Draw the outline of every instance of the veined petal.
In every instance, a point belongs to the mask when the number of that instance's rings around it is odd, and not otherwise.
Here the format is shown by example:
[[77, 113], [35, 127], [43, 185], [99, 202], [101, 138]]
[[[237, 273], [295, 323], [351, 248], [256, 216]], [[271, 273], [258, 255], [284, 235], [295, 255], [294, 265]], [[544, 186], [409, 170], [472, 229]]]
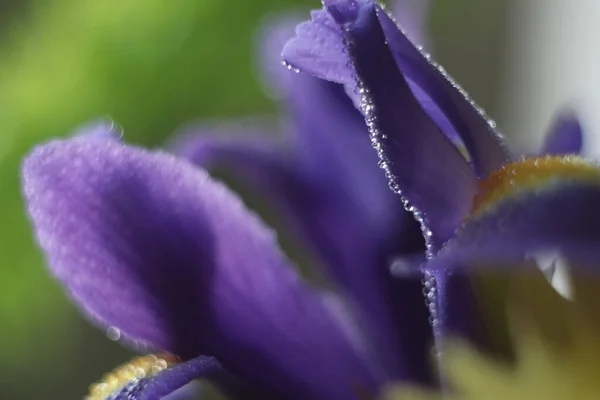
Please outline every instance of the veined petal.
[[580, 154], [583, 147], [583, 130], [578, 117], [572, 113], [564, 113], [558, 116], [546, 137], [541, 153], [543, 155], [553, 155]]
[[117, 327], [127, 336], [170, 351], [186, 359], [202, 353], [217, 357], [229, 371], [253, 383], [290, 398], [344, 398], [353, 395], [355, 386], [373, 390], [376, 380], [359, 333], [355, 327], [352, 316], [338, 298], [315, 291], [302, 281], [278, 249], [274, 234], [243, 206], [240, 200], [200, 169], [167, 154], [149, 152], [124, 145], [112, 140], [98, 141], [83, 137], [64, 141], [54, 141], [35, 150], [23, 164], [24, 189], [29, 211], [41, 246], [45, 251], [52, 271], [87, 312], [103, 323]]
[[345, 44], [338, 25], [328, 13], [320, 10], [311, 12], [311, 20], [300, 24], [296, 27], [295, 36], [287, 42], [282, 51], [283, 58], [288, 67], [295, 70], [300, 70], [323, 79], [337, 83], [353, 85], [355, 81], [354, 72], [347, 64], [348, 60]]

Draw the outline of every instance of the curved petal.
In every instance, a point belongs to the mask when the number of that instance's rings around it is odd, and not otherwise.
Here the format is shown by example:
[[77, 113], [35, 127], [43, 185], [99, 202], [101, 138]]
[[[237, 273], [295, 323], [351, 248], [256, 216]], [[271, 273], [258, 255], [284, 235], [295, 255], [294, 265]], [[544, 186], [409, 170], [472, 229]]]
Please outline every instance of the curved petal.
[[[600, 201], [600, 169], [595, 165], [573, 157], [528, 159], [507, 166], [492, 176], [489, 181], [482, 183], [482, 192], [475, 204], [475, 210], [454, 239], [450, 240], [427, 266], [429, 270], [445, 272], [453, 270], [464, 273], [466, 267], [473, 265], [494, 267], [505, 266], [537, 265], [533, 263], [522, 263], [526, 258], [556, 252], [571, 260], [584, 261], [597, 260], [600, 243], [600, 214], [597, 207]], [[477, 323], [477, 316], [470, 315], [471, 321], [465, 319], [460, 312], [451, 311], [450, 320]], [[444, 305], [452, 301], [456, 294], [446, 298], [440, 297], [440, 303]]]
[[432, 62], [429, 55], [422, 53], [405, 35], [398, 27], [393, 18], [384, 11], [380, 9], [378, 16], [390, 49], [403, 75], [417, 86], [421, 88], [439, 109], [438, 113], [430, 111], [433, 115], [442, 115], [449, 120], [468, 150], [471, 159], [479, 178], [486, 178], [494, 171], [502, 166], [508, 159], [508, 154], [505, 148], [503, 139], [495, 128], [495, 123], [484, 114], [483, 110], [477, 107], [460, 86], [451, 79], [442, 67]]
[[319, 10], [311, 12], [311, 21], [303, 22], [296, 27], [295, 34], [285, 45], [282, 51], [284, 62], [290, 69], [299, 70], [329, 81], [346, 85], [354, 85], [355, 79], [355, 73], [348, 65], [348, 57], [346, 53], [346, 47], [338, 25], [329, 13]]
[[590, 175], [557, 175], [533, 187], [522, 187], [513, 191], [476, 214], [468, 220], [455, 239], [451, 240], [430, 264], [430, 268], [439, 268], [460, 263], [494, 265], [515, 263], [538, 253], [558, 252], [567, 258], [582, 261], [597, 261], [600, 242], [600, 169], [594, 173], [595, 166], [588, 165]]
[[363, 94], [363, 107], [371, 133], [371, 138], [379, 154], [393, 189], [402, 195], [410, 204], [412, 209], [416, 208], [415, 214], [433, 234], [426, 237], [435, 245], [440, 245], [451, 236], [468, 209], [470, 201], [476, 190], [476, 180], [469, 165], [459, 152], [424, 112], [411, 93], [386, 44], [386, 39], [378, 22], [376, 8], [369, 2], [356, 2], [332, 1], [326, 2], [327, 10], [343, 27], [345, 37], [348, 44], [347, 52], [356, 71], [358, 82]]
[[171, 351], [185, 358], [205, 354], [217, 357], [229, 371], [250, 382], [291, 398], [345, 398], [353, 393], [353, 385], [373, 389], [375, 381], [361, 335], [355, 328], [352, 316], [337, 298], [317, 292], [303, 282], [278, 250], [274, 234], [243, 206], [240, 200], [201, 170], [172, 156], [129, 147], [112, 140], [89, 141], [85, 137], [50, 143], [35, 150], [26, 160], [23, 168], [25, 191], [29, 210], [40, 244], [46, 252], [51, 269], [80, 304], [97, 319], [120, 329], [125, 335]]
[[93, 385], [87, 400], [156, 400], [164, 398], [176, 399], [173, 393], [195, 379], [217, 379], [226, 373], [220, 364], [214, 358], [201, 356], [183, 363], [167, 366], [167, 362], [154, 356], [146, 356], [137, 359], [126, 365], [119, 368], [112, 373], [106, 376], [103, 382]]
[[[437, 123], [447, 136], [455, 140], [457, 134], [465, 145], [479, 177], [485, 178], [493, 171], [500, 167], [508, 158], [502, 138], [495, 130], [495, 124], [470, 100], [466, 94], [445, 72], [443, 68], [431, 62], [429, 56], [424, 54], [408, 40], [392, 18], [372, 0], [332, 0], [325, 3], [329, 10], [337, 15], [339, 24], [353, 24], [355, 19], [367, 9], [376, 9], [378, 19], [368, 22], [379, 26], [370, 28], [376, 30], [382, 29], [385, 35], [385, 41], [395, 60], [400, 71], [414, 95], [430, 117]], [[286, 44], [283, 51], [283, 57], [290, 66], [322, 78], [347, 85], [354, 85], [353, 77], [356, 66], [348, 62], [348, 56], [344, 54], [344, 43], [339, 25], [335, 31], [334, 19], [325, 12], [313, 12], [312, 21], [306, 22], [298, 26], [295, 37]]]
[[578, 117], [572, 113], [564, 113], [558, 116], [546, 137], [544, 144], [542, 148], [541, 154], [548, 155], [580, 154], [583, 148], [583, 130]]
[[[429, 383], [432, 378], [426, 355], [430, 344], [429, 327], [426, 308], [421, 296], [421, 286], [418, 272], [413, 279], [395, 279], [389, 274], [388, 265], [394, 256], [423, 250], [423, 243], [418, 225], [402, 208], [401, 203], [385, 205], [386, 223], [373, 221], [365, 208], [372, 206], [356, 200], [356, 195], [344, 186], [345, 181], [319, 171], [300, 167], [289, 158], [283, 159], [280, 151], [266, 148], [264, 141], [241, 141], [229, 142], [200, 133], [186, 141], [179, 142], [180, 151], [201, 166], [224, 166], [265, 196], [299, 237], [320, 255], [328, 271], [364, 311], [369, 331], [381, 353], [380, 357], [387, 359], [388, 370], [397, 379]], [[394, 197], [377, 173], [374, 178], [383, 186], [384, 195]], [[342, 175], [351, 172], [331, 161], [332, 168], [338, 168], [334, 172]], [[378, 189], [373, 183], [368, 183], [363, 189], [371, 188]], [[421, 260], [410, 265], [416, 271]], [[338, 149], [331, 143], [333, 158]], [[417, 333], [411, 336], [408, 331]]]
[[[312, 20], [301, 24], [296, 27], [295, 35], [285, 44], [282, 53], [285, 62], [291, 69], [313, 75], [319, 78], [344, 85], [348, 95], [356, 106], [360, 108], [361, 100], [360, 94], [356, 89], [356, 83], [354, 67], [349, 61], [340, 27], [335, 22], [327, 12], [319, 11], [313, 11], [311, 14]], [[459, 135], [452, 124], [432, 99], [429, 94], [407, 76], [407, 84], [425, 111], [450, 139], [458, 145], [462, 145]], [[404, 15], [406, 20], [413, 20], [412, 15]], [[399, 4], [406, 5], [404, 0], [399, 0]]]

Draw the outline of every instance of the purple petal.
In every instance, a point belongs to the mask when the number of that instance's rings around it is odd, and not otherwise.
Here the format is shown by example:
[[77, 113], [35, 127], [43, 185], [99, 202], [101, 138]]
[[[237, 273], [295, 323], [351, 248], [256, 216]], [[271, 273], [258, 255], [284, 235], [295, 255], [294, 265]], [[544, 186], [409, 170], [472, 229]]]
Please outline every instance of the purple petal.
[[390, 49], [403, 75], [423, 90], [439, 108], [439, 113], [429, 112], [433, 115], [442, 114], [449, 120], [467, 148], [476, 171], [480, 178], [486, 178], [491, 173], [502, 166], [508, 160], [508, 154], [504, 146], [503, 138], [496, 132], [494, 123], [469, 99], [467, 95], [446, 73], [443, 68], [431, 62], [428, 55], [424, 54], [408, 40], [392, 18], [385, 11], [379, 11], [378, 16]]
[[222, 366], [213, 358], [202, 356], [167, 369], [151, 377], [133, 380], [125, 385], [123, 389], [118, 392], [113, 394], [110, 398], [116, 400], [158, 400], [164, 398], [195, 379], [212, 379], [224, 373]]
[[487, 349], [490, 345], [489, 336], [485, 326], [482, 311], [479, 307], [475, 291], [471, 279], [466, 272], [457, 268], [449, 268], [435, 271], [435, 276], [437, 281], [436, 290], [438, 310], [436, 316], [437, 320], [434, 327], [440, 338], [457, 337], [465, 339], [483, 349]]
[[600, 243], [600, 213], [597, 208], [600, 203], [600, 186], [597, 181], [564, 178], [553, 182], [541, 189], [523, 191], [513, 195], [468, 221], [455, 239], [451, 240], [430, 264], [430, 268], [442, 268], [459, 263], [495, 265], [495, 263], [517, 262], [537, 253], [557, 252], [575, 260], [588, 261], [597, 260]]
[[[567, 158], [562, 161], [548, 158], [524, 162], [522, 167], [507, 167], [504, 178], [514, 181], [499, 200], [489, 200], [470, 217], [456, 237], [448, 242], [426, 268], [440, 275], [457, 273], [464, 274], [464, 267], [472, 265], [499, 266], [519, 266], [524, 259], [540, 254], [559, 253], [569, 259], [585, 261], [597, 259], [600, 242], [600, 212], [596, 211], [600, 200], [600, 171], [594, 171], [594, 166]], [[439, 301], [442, 314], [440, 323], [443, 329], [458, 331], [485, 346], [491, 343], [486, 342], [480, 310], [473, 308], [471, 313], [465, 312], [464, 307], [457, 307], [463, 295], [459, 290], [440, 293]], [[543, 176], [549, 167], [555, 168], [555, 175]], [[541, 173], [531, 169], [540, 168]], [[502, 188], [500, 181], [497, 187]]]
[[215, 356], [234, 374], [289, 398], [349, 398], [356, 386], [373, 389], [375, 383], [360, 335], [353, 324], [353, 317], [337, 298], [314, 291], [301, 280], [277, 248], [274, 234], [243, 206], [242, 202], [201, 170], [170, 155], [149, 152], [110, 141], [89, 140], [85, 137], [64, 141], [56, 141], [37, 149], [24, 163], [25, 195], [40, 244], [46, 252], [51, 269], [78, 302], [99, 321], [117, 327], [127, 336], [173, 352], [187, 358], [200, 354]]
[[[376, 28], [372, 26], [364, 29], [384, 29], [386, 43], [414, 95], [430, 117], [437, 123], [447, 136], [455, 140], [457, 133], [469, 152], [478, 176], [484, 178], [503, 164], [508, 158], [502, 139], [495, 130], [493, 122], [488, 120], [481, 110], [474, 105], [461, 88], [446, 75], [442, 68], [430, 62], [429, 57], [423, 54], [404, 35], [390, 16], [371, 0], [339, 0], [325, 2], [331, 15], [326, 12], [313, 12], [312, 21], [304, 23], [297, 28], [296, 37], [287, 43], [283, 51], [284, 60], [293, 67], [322, 78], [347, 85], [353, 85], [356, 65], [348, 62], [348, 55], [344, 53], [344, 42], [339, 25], [336, 32], [333, 28], [335, 24], [333, 17], [337, 17], [340, 24], [352, 30], [352, 25], [366, 24], [381, 25]], [[370, 13], [374, 8], [379, 19], [371, 18], [359, 23], [357, 20]]]
[[549, 132], [542, 148], [541, 154], [550, 155], [580, 154], [583, 147], [583, 130], [578, 117], [572, 113], [564, 113], [557, 118]]
[[360, 6], [355, 16], [351, 15], [355, 8], [341, 1], [336, 3], [336, 12], [344, 20], [357, 20], [344, 26], [344, 34], [349, 45], [347, 51], [356, 70], [363, 92], [364, 107], [371, 130], [371, 135], [395, 191], [401, 191], [405, 199], [419, 211], [417, 216], [423, 219], [433, 233], [432, 242], [440, 244], [452, 235], [470, 206], [471, 199], [476, 190], [476, 180], [469, 165], [458, 151], [424, 112], [411, 93], [386, 44], [386, 39], [378, 22], [376, 8], [369, 2]]
[[[284, 158], [278, 149], [266, 150], [263, 142], [238, 141], [228, 142], [214, 137], [231, 136], [231, 133], [216, 135], [216, 129], [207, 129], [213, 137], [201, 132], [187, 142], [179, 142], [180, 151], [200, 165], [224, 166], [268, 199], [282, 215], [284, 220], [305, 243], [319, 254], [338, 284], [348, 292], [365, 313], [371, 335], [380, 351], [380, 357], [387, 359], [387, 369], [395, 378], [426, 383], [431, 382], [431, 374], [426, 355], [430, 346], [429, 327], [426, 310], [421, 294], [421, 287], [418, 271], [412, 279], [392, 279], [388, 266], [395, 255], [422, 251], [423, 244], [418, 225], [403, 209], [399, 201], [386, 204], [374, 198], [375, 203], [385, 207], [386, 220], [374, 221], [368, 212], [370, 205], [362, 202], [360, 196], [345, 185], [344, 175], [353, 173], [352, 167], [345, 165], [343, 160], [335, 161], [336, 151], [351, 158], [355, 153], [345, 148], [340, 134], [340, 150], [321, 136], [321, 141], [332, 150], [328, 173], [324, 173], [319, 168], [298, 168], [300, 163], [289, 157]], [[380, 178], [380, 172], [375, 168], [373, 181], [381, 183], [379, 187], [371, 182], [365, 182], [364, 190], [371, 187], [375, 192], [369, 196], [377, 195], [395, 197]], [[327, 162], [316, 157], [310, 160], [317, 167], [319, 162]], [[319, 131], [311, 133], [304, 131], [315, 140]], [[365, 171], [357, 171], [357, 180], [361, 178]], [[412, 265], [413, 271], [417, 270], [420, 260]], [[351, 132], [346, 132], [348, 139], [352, 140]], [[360, 166], [362, 159], [353, 158]], [[340, 174], [336, 179], [333, 172]]]
[[[327, 12], [313, 11], [311, 15], [313, 20], [300, 24], [296, 29], [296, 35], [283, 48], [283, 58], [290, 67], [329, 81], [345, 85], [347, 92], [358, 108], [361, 103], [361, 97], [355, 88], [356, 82], [354, 68], [349, 61], [340, 27], [336, 25], [334, 20]], [[412, 92], [426, 112], [453, 142], [462, 146], [462, 142], [455, 128], [433, 100], [429, 94], [416, 84], [407, 75], [407, 82]], [[409, 15], [405, 15], [405, 19], [411, 19]]]

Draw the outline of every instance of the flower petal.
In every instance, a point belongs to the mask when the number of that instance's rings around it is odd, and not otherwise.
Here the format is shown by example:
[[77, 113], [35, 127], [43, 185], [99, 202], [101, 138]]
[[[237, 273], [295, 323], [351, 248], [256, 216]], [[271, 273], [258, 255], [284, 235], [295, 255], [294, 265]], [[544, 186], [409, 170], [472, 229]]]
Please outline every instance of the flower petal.
[[[352, 184], [344, 175], [353, 173], [352, 168], [344, 164], [345, 160], [336, 160], [336, 151], [352, 158], [354, 149], [346, 149], [340, 133], [331, 132], [332, 137], [329, 141], [324, 138], [317, 139], [317, 132], [329, 133], [320, 126], [305, 126], [317, 131], [306, 134], [305, 140], [321, 140], [332, 153], [333, 160], [327, 161], [314, 156], [296, 161], [289, 157], [283, 159], [281, 151], [266, 148], [264, 140], [227, 142], [220, 138], [231, 134], [216, 135], [214, 128], [206, 130], [210, 135], [201, 132], [178, 144], [180, 151], [201, 166], [223, 166], [234, 173], [257, 192], [262, 193], [281, 214], [283, 220], [309, 247], [317, 252], [337, 284], [341, 285], [363, 311], [364, 318], [369, 321], [368, 328], [383, 358], [388, 359], [387, 370], [397, 379], [430, 383], [431, 373], [426, 357], [430, 343], [427, 310], [422, 299], [418, 268], [423, 256], [411, 264], [412, 278], [395, 279], [390, 275], [388, 266], [395, 256], [423, 252], [423, 243], [418, 226], [412, 217], [404, 211], [400, 202], [393, 203], [395, 196], [380, 179], [380, 173], [375, 166], [373, 182], [365, 182], [364, 190], [380, 191], [380, 195], [393, 197], [388, 204], [376, 199], [370, 204], [361, 201], [360, 196], [344, 184]], [[375, 204], [381, 204], [388, 219], [376, 220], [366, 211]], [[319, 162], [330, 164], [329, 171], [325, 173], [317, 167]], [[358, 181], [370, 169], [366, 166], [367, 171], [356, 171]], [[340, 140], [341, 150], [331, 143], [337, 136]], [[355, 161], [361, 165], [360, 150]], [[353, 132], [346, 132], [351, 142]], [[408, 335], [407, 325], [415, 335]]]
[[558, 116], [546, 138], [540, 154], [551, 155], [580, 154], [583, 147], [583, 130], [578, 117], [572, 113], [565, 113]]
[[327, 12], [320, 10], [311, 12], [311, 21], [304, 22], [296, 27], [295, 36], [286, 43], [282, 51], [284, 62], [292, 69], [302, 71], [326, 80], [346, 85], [353, 85], [355, 81], [353, 69], [347, 65], [348, 59], [346, 48], [339, 26]]
[[104, 381], [92, 386], [87, 400], [104, 400], [108, 399], [119, 400], [158, 400], [173, 393], [195, 379], [218, 379], [227, 373], [214, 358], [201, 356], [182, 363], [170, 366], [162, 359], [152, 356], [147, 356], [136, 359], [131, 363], [121, 367], [105, 377]]
[[429, 237], [432, 243], [439, 245], [451, 236], [469, 207], [470, 201], [476, 190], [475, 178], [469, 165], [458, 151], [424, 112], [411, 93], [386, 44], [386, 39], [377, 18], [377, 10], [371, 2], [357, 2], [334, 1], [326, 3], [328, 12], [341, 24], [346, 21], [343, 25], [344, 35], [348, 44], [347, 51], [357, 72], [357, 78], [363, 92], [363, 104], [372, 139], [379, 153], [393, 189], [401, 193], [410, 204], [416, 208], [416, 215], [435, 236]]
[[[370, 22], [379, 25], [386, 37], [385, 41], [409, 87], [420, 104], [447, 136], [457, 143], [457, 135], [465, 145], [479, 177], [484, 178], [499, 167], [509, 158], [502, 138], [495, 130], [495, 124], [468, 98], [466, 94], [445, 72], [441, 67], [431, 62], [429, 55], [424, 54], [408, 40], [392, 18], [372, 0], [333, 0], [324, 3], [342, 18], [339, 22], [343, 25], [357, 19], [359, 14], [365, 14], [364, 9], [376, 9], [378, 19]], [[334, 19], [325, 12], [313, 12], [311, 21], [298, 26], [295, 37], [287, 43], [283, 51], [283, 57], [290, 66], [322, 78], [354, 87], [355, 65], [349, 62], [348, 56], [344, 54], [344, 40], [339, 25], [336, 33], [334, 29]]]
[[[484, 178], [504, 164], [508, 158], [508, 154], [504, 146], [504, 140], [495, 129], [495, 123], [488, 118], [481, 109], [476, 106], [463, 89], [448, 76], [444, 69], [431, 61], [430, 56], [422, 52], [410, 42], [405, 35], [398, 27], [392, 17], [384, 11], [379, 11], [378, 16], [389, 47], [403, 75], [421, 89], [432, 101], [439, 108], [439, 112], [430, 111], [430, 115], [442, 115], [450, 121], [453, 127], [459, 135], [467, 149], [478, 176]], [[438, 118], [433, 118], [437, 122]]]
[[188, 358], [200, 354], [215, 356], [234, 374], [282, 395], [294, 398], [342, 398], [353, 393], [353, 385], [373, 389], [375, 382], [360, 333], [356, 330], [351, 313], [334, 297], [317, 292], [306, 285], [290, 267], [278, 249], [274, 235], [223, 186], [211, 180], [205, 172], [173, 156], [136, 149], [113, 141], [88, 140], [84, 137], [65, 141], [56, 141], [37, 149], [24, 163], [25, 196], [40, 244], [47, 254], [51, 269], [83, 307], [101, 322], [115, 326], [132, 339], [141, 340]]

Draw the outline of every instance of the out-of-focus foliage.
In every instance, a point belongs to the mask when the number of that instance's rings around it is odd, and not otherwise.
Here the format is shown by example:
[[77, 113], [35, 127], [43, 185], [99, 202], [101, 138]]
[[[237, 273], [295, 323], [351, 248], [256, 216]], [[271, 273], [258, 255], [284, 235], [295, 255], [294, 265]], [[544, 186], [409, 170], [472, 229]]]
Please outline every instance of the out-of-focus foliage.
[[20, 17], [3, 26], [0, 42], [0, 190], [2, 194], [0, 236], [0, 304], [1, 368], [15, 377], [23, 373], [33, 376], [40, 372], [48, 379], [73, 373], [69, 371], [51, 370], [60, 362], [61, 348], [66, 343], [72, 317], [59, 288], [47, 275], [24, 214], [18, 172], [22, 156], [35, 144], [55, 136], [66, 135], [78, 125], [92, 119], [109, 116], [122, 125], [128, 141], [157, 145], [182, 123], [208, 116], [232, 116], [264, 110], [271, 105], [260, 92], [255, 60], [255, 35], [261, 19], [267, 13], [279, 12], [292, 5], [305, 7], [310, 2], [298, 0], [175, 0], [38, 0], [27, 4]]

